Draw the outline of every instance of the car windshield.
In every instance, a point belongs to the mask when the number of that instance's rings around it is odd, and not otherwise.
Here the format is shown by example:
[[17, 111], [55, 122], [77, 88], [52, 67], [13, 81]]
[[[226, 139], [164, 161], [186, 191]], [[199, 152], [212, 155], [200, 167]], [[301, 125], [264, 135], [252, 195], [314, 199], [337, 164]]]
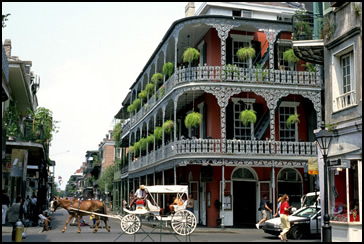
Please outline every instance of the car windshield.
[[317, 196], [313, 195], [314, 196], [307, 196], [303, 205], [306, 206], [310, 206], [315, 205], [316, 199], [318, 198], [318, 194]]
[[293, 214], [294, 216], [303, 217], [309, 217], [309, 218], [315, 215], [316, 213], [316, 208], [314, 208], [308, 207], [310, 208], [305, 208]]

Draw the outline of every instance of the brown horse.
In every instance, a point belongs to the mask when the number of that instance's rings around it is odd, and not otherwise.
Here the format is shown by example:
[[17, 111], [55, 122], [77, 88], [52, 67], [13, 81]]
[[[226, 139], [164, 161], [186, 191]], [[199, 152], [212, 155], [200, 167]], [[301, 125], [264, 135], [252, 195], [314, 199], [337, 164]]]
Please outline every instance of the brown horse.
[[[52, 212], [55, 212], [58, 207], [62, 207], [67, 210], [69, 214], [69, 218], [68, 218], [62, 231], [64, 233], [70, 220], [74, 217], [76, 217], [78, 229], [78, 233], [82, 232], [81, 231], [80, 225], [79, 221], [81, 216], [85, 216], [93, 214], [91, 212], [95, 213], [101, 213], [107, 215], [106, 206], [103, 202], [96, 200], [85, 200], [81, 202], [81, 205], [79, 200], [71, 200], [67, 198], [60, 198], [54, 197], [54, 200], [51, 209]], [[100, 221], [99, 216], [95, 215], [97, 222], [94, 232], [95, 234], [98, 230], [98, 228]], [[110, 232], [110, 228], [107, 224], [107, 217], [102, 217], [106, 227], [107, 231]], [[81, 211], [86, 211], [91, 213], [86, 213]]]

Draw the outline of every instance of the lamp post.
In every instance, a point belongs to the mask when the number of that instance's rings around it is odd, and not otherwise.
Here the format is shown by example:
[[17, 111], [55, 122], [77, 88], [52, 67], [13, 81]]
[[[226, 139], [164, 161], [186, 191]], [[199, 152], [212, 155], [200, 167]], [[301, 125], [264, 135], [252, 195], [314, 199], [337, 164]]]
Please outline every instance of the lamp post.
[[324, 164], [324, 224], [322, 227], [322, 238], [321, 238], [323, 242], [331, 242], [332, 240], [331, 228], [329, 220], [328, 209], [328, 190], [327, 183], [328, 185], [327, 174], [328, 174], [327, 169], [327, 159], [328, 151], [333, 135], [333, 133], [326, 130], [325, 129], [324, 124], [321, 125], [321, 130], [316, 133], [315, 132], [315, 137], [323, 156]]

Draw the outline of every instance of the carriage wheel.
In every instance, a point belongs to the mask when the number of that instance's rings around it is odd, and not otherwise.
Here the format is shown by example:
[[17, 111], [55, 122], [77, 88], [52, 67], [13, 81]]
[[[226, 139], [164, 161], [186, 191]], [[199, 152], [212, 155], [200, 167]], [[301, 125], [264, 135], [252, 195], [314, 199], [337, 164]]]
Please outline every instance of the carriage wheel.
[[129, 214], [125, 216], [124, 216], [121, 221], [121, 228], [124, 232], [128, 234], [132, 234], [137, 233], [141, 226], [141, 222], [140, 219], [137, 215], [133, 214]]
[[172, 228], [177, 234], [182, 235], [188, 235], [192, 233], [195, 229], [197, 225], [197, 221], [195, 216], [191, 211], [185, 210], [180, 210], [175, 213], [172, 218], [171, 222], [171, 226]]

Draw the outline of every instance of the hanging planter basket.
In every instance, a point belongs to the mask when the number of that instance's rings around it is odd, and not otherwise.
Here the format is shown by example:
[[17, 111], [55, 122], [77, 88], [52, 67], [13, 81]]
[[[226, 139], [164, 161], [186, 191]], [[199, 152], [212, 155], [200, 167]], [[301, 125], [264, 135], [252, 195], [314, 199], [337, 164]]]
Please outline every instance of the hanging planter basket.
[[174, 126], [174, 122], [171, 120], [167, 120], [162, 126], [163, 129], [166, 134], [170, 134], [173, 130]]
[[299, 60], [299, 59], [294, 53], [293, 49], [289, 49], [283, 53], [283, 60], [288, 62], [292, 71], [293, 71], [294, 67], [294, 64], [298, 62]]
[[187, 48], [183, 55], [183, 62], [187, 62], [190, 63], [194, 60], [198, 59], [200, 55], [199, 51], [197, 49], [190, 47], [188, 48]]
[[300, 121], [298, 117], [299, 117], [299, 114], [295, 113], [295, 114], [289, 116], [288, 120], [287, 118], [286, 124], [287, 128], [290, 128], [290, 126], [296, 123], [299, 123]]
[[248, 60], [254, 58], [256, 53], [255, 49], [251, 47], [247, 47], [245, 48], [240, 48], [237, 52], [236, 54], [239, 59], [242, 60]]
[[255, 111], [251, 109], [252, 110], [245, 109], [245, 110], [241, 112], [240, 117], [241, 121], [245, 127], [246, 126], [249, 124], [247, 123], [253, 123], [253, 125], [256, 121], [256, 111]]
[[174, 68], [174, 67], [173, 63], [169, 62], [168, 62], [164, 64], [163, 69], [163, 74], [167, 76], [168, 77], [170, 77], [172, 75]]
[[185, 117], [185, 124], [186, 128], [196, 127], [201, 123], [202, 119], [202, 115], [200, 113], [196, 112], [193, 112], [189, 114]]
[[163, 79], [163, 74], [159, 73], [154, 73], [151, 79], [151, 80], [154, 85], [157, 85], [159, 82], [160, 81], [164, 80]]
[[157, 140], [161, 140], [162, 138], [163, 131], [162, 127], [156, 127], [154, 131], [154, 135], [156, 139]]
[[149, 135], [146, 139], [148, 144], [153, 144], [154, 142], [154, 135], [153, 134]]

